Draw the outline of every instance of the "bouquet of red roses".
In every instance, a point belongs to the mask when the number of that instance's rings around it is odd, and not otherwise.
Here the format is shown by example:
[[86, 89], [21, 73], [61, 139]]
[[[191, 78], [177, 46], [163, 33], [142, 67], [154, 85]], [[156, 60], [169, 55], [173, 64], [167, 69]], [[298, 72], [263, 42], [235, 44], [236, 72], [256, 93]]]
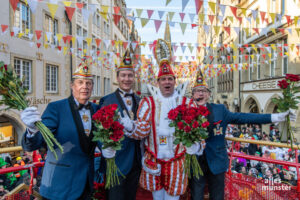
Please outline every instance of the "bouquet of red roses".
[[[94, 136], [93, 141], [101, 141], [103, 149], [110, 147], [116, 151], [121, 149], [121, 141], [124, 140], [124, 131], [123, 133], [124, 126], [120, 124], [118, 120], [119, 116], [118, 113], [117, 104], [110, 104], [112, 105], [105, 106], [100, 109], [94, 114], [92, 118], [94, 123], [97, 130], [93, 132]], [[115, 162], [115, 158], [106, 158], [107, 163], [106, 174], [106, 183], [105, 188], [109, 188], [117, 184], [119, 184], [119, 180], [118, 175], [119, 174], [124, 177], [124, 176], [118, 168]]]
[[[271, 100], [278, 106], [277, 111], [280, 112], [284, 112], [289, 110], [290, 109], [298, 109], [298, 105], [300, 102], [300, 96], [297, 96], [297, 93], [300, 93], [300, 87], [299, 85], [300, 81], [300, 77], [299, 75], [291, 74], [286, 74], [286, 76], [284, 80], [278, 81], [278, 85], [282, 90], [282, 97], [274, 98]], [[291, 142], [291, 146], [293, 149], [293, 145], [294, 135], [291, 126], [290, 121], [290, 117], [291, 116], [287, 115], [285, 124], [284, 125], [286, 126], [286, 130], [281, 130], [281, 140], [283, 135], [284, 131], [286, 131], [287, 137], [288, 140], [289, 138]]]
[[[173, 121], [168, 125], [171, 127], [175, 127], [175, 131], [174, 135], [175, 137], [174, 144], [182, 143], [186, 147], [191, 147], [195, 143], [207, 138], [208, 137], [208, 133], [206, 128], [210, 125], [206, 118], [209, 113], [208, 109], [204, 106], [193, 107], [189, 107], [186, 105], [180, 105], [174, 109], [170, 110], [168, 114], [168, 118]], [[186, 154], [185, 161], [185, 168], [187, 172], [189, 177], [191, 177], [190, 169], [192, 168], [194, 177], [199, 178], [199, 174], [204, 175], [197, 160], [196, 155], [192, 155]]]

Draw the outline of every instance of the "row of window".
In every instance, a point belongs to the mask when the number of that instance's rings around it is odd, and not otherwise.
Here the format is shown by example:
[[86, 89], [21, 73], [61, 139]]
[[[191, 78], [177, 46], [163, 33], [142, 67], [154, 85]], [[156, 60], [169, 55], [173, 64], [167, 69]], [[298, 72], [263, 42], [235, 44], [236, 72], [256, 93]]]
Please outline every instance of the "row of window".
[[[23, 87], [28, 90], [29, 93], [32, 92], [32, 61], [24, 59], [19, 58], [15, 58], [14, 61], [14, 69], [16, 74], [18, 78], [23, 79]], [[58, 93], [58, 66], [50, 64], [46, 64], [46, 82], [45, 89], [47, 93]], [[95, 96], [101, 96], [101, 80], [100, 76], [93, 76], [94, 86], [92, 94]], [[104, 80], [104, 95], [106, 95], [110, 93], [110, 78], [105, 77]]]

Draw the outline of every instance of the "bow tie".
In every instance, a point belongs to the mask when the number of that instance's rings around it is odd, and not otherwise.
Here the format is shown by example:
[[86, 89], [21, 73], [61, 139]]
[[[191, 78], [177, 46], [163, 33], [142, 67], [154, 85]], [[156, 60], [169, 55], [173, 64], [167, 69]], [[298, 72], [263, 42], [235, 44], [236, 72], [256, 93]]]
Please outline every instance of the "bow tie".
[[89, 103], [85, 105], [83, 104], [78, 104], [80, 105], [76, 108], [79, 110], [83, 109], [84, 108], [88, 110], [90, 109], [91, 105], [90, 103]]
[[127, 93], [123, 96], [126, 97], [131, 96], [133, 98], [134, 97], [134, 93]]

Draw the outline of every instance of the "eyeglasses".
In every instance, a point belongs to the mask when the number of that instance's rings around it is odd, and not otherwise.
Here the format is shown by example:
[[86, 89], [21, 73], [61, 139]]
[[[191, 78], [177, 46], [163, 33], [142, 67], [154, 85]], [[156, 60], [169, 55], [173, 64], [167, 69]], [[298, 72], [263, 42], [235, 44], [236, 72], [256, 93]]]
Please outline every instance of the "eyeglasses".
[[202, 93], [208, 93], [208, 91], [206, 90], [195, 90], [195, 92]]

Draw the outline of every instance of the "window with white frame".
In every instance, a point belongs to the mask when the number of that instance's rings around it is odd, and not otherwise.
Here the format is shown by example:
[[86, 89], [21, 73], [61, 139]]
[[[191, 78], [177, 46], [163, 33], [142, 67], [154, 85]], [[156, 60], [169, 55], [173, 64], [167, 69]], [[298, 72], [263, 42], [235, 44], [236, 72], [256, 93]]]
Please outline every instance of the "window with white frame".
[[58, 21], [57, 19], [53, 19], [51, 16], [47, 15], [45, 15], [45, 29], [47, 37], [47, 41], [49, 44], [58, 45], [58, 41], [56, 40], [56, 36], [58, 33]]
[[110, 93], [110, 78], [106, 78], [105, 76], [104, 81], [104, 95], [106, 95]]
[[96, 25], [99, 29], [100, 27], [100, 22], [101, 24], [100, 19], [100, 18], [99, 14], [95, 12], [94, 16], [93, 17], [93, 24]]
[[32, 19], [31, 12], [29, 6], [27, 6], [24, 2], [20, 1], [18, 4], [18, 5], [15, 12], [14, 13], [14, 27], [20, 28], [19, 29], [20, 33], [24, 33], [26, 35], [32, 31], [31, 29], [32, 27]]
[[270, 71], [270, 75], [271, 77], [275, 77], [276, 62], [275, 53], [275, 51], [272, 47], [271, 54], [271, 58]]
[[32, 76], [31, 78], [32, 70], [32, 61], [18, 58], [15, 58], [14, 61], [14, 69], [16, 74], [18, 78], [23, 79], [23, 87], [29, 91], [27, 92], [31, 92], [32, 90]]
[[49, 93], [57, 93], [58, 91], [58, 66], [49, 64], [46, 64], [46, 92]]
[[286, 55], [288, 51], [288, 49], [283, 45], [287, 44], [287, 39], [284, 39], [282, 45], [282, 52], [283, 50], [282, 54], [283, 52], [282, 59], [282, 75], [284, 75], [288, 73], [288, 55]]
[[257, 56], [257, 80], [261, 79], [261, 57], [259, 53], [258, 55], [260, 56]]

